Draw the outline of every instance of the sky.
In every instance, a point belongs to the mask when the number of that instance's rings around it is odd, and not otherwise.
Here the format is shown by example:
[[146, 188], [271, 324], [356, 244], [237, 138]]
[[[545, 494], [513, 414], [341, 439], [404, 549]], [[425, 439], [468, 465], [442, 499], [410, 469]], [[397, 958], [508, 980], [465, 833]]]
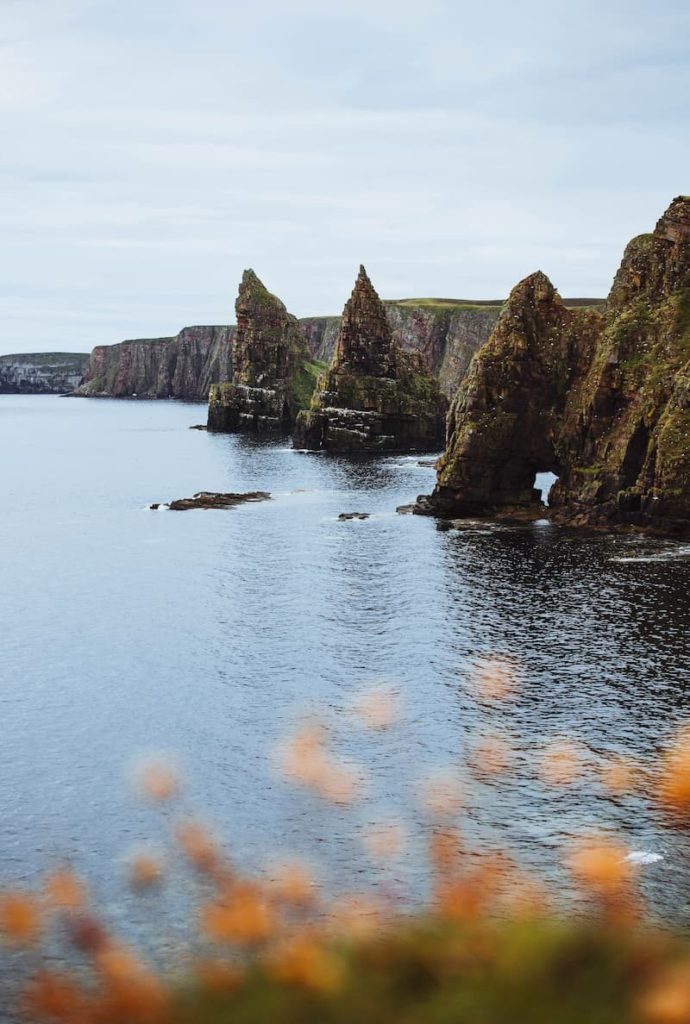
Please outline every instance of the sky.
[[233, 323], [234, 299], [242, 270], [250, 265], [296, 316], [340, 313], [362, 261], [382, 297], [503, 298], [520, 278], [541, 268], [565, 296], [605, 296], [627, 240], [653, 226], [674, 195], [690, 193], [690, 4], [685, 0], [578, 0], [481, 0], [259, 0], [0, 0], [0, 352], [83, 350], [128, 338], [167, 336], [190, 324]]

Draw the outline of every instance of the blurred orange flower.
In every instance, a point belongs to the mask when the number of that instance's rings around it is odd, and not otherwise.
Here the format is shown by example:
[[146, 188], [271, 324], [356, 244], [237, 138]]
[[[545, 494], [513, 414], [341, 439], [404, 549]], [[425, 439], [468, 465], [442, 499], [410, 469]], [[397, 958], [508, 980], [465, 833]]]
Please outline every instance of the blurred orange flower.
[[662, 754], [659, 765], [659, 799], [666, 808], [674, 812], [685, 814], [690, 810], [690, 724], [683, 724], [676, 732]]
[[139, 790], [147, 798], [156, 802], [162, 802], [167, 801], [178, 795], [180, 790], [180, 780], [169, 762], [162, 758], [152, 758], [141, 763], [136, 770], [136, 779]]
[[242, 882], [235, 884], [220, 898], [202, 908], [201, 925], [204, 934], [213, 941], [230, 942], [242, 946], [260, 943], [269, 938], [274, 932], [277, 926], [277, 916], [258, 885]]
[[422, 794], [422, 805], [434, 818], [452, 817], [458, 814], [465, 804], [466, 794], [458, 778], [450, 772], [440, 772], [429, 777], [423, 785]]
[[299, 936], [286, 941], [279, 946], [272, 953], [268, 964], [271, 974], [280, 982], [297, 985], [325, 994], [333, 994], [343, 985], [345, 971], [343, 962], [333, 951], [326, 948], [314, 938]]
[[600, 767], [600, 776], [603, 787], [613, 796], [623, 795], [635, 789], [641, 779], [641, 770], [639, 765], [633, 758], [623, 755], [619, 755], [608, 758]]
[[13, 945], [31, 945], [37, 941], [41, 928], [41, 915], [38, 902], [33, 895], [18, 891], [0, 894], [0, 936], [4, 937], [6, 941]]
[[612, 894], [627, 888], [635, 877], [635, 865], [627, 859], [628, 850], [621, 842], [605, 837], [594, 837], [589, 840], [582, 840], [568, 858], [567, 863], [576, 881], [585, 889], [598, 894]]
[[302, 864], [296, 861], [278, 865], [273, 869], [270, 884], [271, 891], [277, 900], [292, 906], [301, 907], [307, 906], [315, 900], [315, 883], [310, 871]]
[[639, 1008], [643, 1019], [651, 1024], [686, 1024], [690, 1019], [690, 962], [685, 962], [666, 969], [657, 978], [640, 1001]]
[[87, 900], [85, 888], [82, 882], [74, 872], [64, 867], [53, 872], [46, 877], [44, 884], [44, 892], [47, 901], [52, 907], [72, 911], [82, 910], [86, 906]]
[[476, 775], [498, 775], [504, 773], [510, 766], [514, 754], [513, 747], [505, 736], [497, 732], [493, 732], [479, 737], [471, 748], [468, 764], [471, 771]]
[[543, 747], [540, 758], [539, 773], [542, 780], [549, 785], [558, 786], [572, 785], [583, 777], [585, 770], [584, 750], [580, 744], [567, 738], [561, 738], [549, 741]]
[[396, 857], [404, 850], [407, 838], [406, 832], [403, 826], [396, 822], [383, 822], [366, 827], [362, 833], [362, 842], [369, 855], [376, 860], [383, 861]]
[[209, 829], [198, 821], [188, 819], [179, 823], [175, 832], [178, 843], [183, 853], [198, 871], [208, 874], [213, 873], [218, 867], [221, 861], [220, 853]]
[[398, 697], [390, 687], [380, 686], [361, 692], [354, 701], [354, 712], [362, 726], [374, 730], [380, 730], [390, 727], [398, 720], [400, 712]]
[[161, 883], [164, 876], [164, 865], [161, 857], [141, 851], [130, 856], [128, 864], [129, 879], [132, 886], [137, 889], [141, 890], [153, 887]]
[[485, 656], [478, 660], [473, 671], [472, 677], [473, 687], [478, 698], [485, 701], [501, 701], [515, 694], [519, 687], [520, 681], [518, 666], [514, 659], [506, 656]]

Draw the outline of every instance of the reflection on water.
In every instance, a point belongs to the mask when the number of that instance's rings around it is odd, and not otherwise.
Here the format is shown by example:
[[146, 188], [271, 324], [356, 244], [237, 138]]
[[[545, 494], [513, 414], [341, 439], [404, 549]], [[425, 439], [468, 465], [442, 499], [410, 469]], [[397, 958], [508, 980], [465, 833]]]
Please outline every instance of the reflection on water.
[[[123, 767], [142, 750], [174, 750], [190, 779], [191, 797], [223, 828], [238, 859], [253, 866], [284, 849], [316, 860], [326, 886], [357, 886], [370, 865], [356, 840], [364, 827], [393, 815], [419, 835], [428, 827], [418, 799], [420, 779], [460, 765], [477, 734], [499, 729], [520, 748], [517, 763], [506, 776], [473, 784], [465, 826], [475, 844], [507, 846], [549, 878], [557, 878], [561, 844], [569, 837], [610, 826], [622, 831], [640, 863], [654, 908], [689, 918], [688, 837], [665, 827], [654, 807], [636, 797], [611, 798], [595, 782], [554, 790], [536, 779], [535, 760], [548, 738], [571, 735], [594, 760], [614, 751], [651, 756], [688, 706], [690, 627], [688, 548], [644, 539], [580, 535], [546, 525], [439, 532], [431, 519], [395, 515], [395, 508], [433, 485], [433, 469], [411, 456], [353, 460], [293, 452], [285, 445], [188, 431], [204, 414], [199, 407], [173, 404], [2, 397], [0, 401], [0, 448], [4, 487], [0, 606], [3, 628], [1, 856], [6, 877], [29, 880], [60, 856], [86, 871], [113, 918], [145, 913], [127, 906], [117, 879], [117, 857], [136, 841], [159, 833], [161, 820], [132, 801], [123, 782]], [[337, 748], [369, 772], [368, 797], [352, 812], [316, 803], [278, 778], [267, 755], [306, 711], [324, 708]], [[375, 680], [387, 680], [405, 707], [403, 721], [383, 734], [354, 729], [348, 709], [358, 688]], [[526, 680], [519, 693], [497, 709], [478, 701], [470, 685], [471, 668], [483, 653], [516, 658]], [[275, 500], [226, 512], [151, 513], [146, 505], [203, 490], [271, 490]], [[415, 896], [422, 882], [418, 843], [394, 872], [399, 891]], [[337, 521], [339, 512], [370, 512], [367, 521]], [[178, 893], [166, 908], [174, 917]]]

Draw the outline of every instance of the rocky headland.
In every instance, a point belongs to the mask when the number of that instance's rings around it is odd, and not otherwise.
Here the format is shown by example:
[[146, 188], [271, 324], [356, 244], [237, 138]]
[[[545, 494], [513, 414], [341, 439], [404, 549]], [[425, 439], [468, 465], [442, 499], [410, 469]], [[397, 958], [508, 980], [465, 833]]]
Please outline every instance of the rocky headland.
[[[235, 326], [187, 326], [174, 337], [131, 340], [94, 347], [84, 373], [84, 381], [75, 393], [84, 397], [151, 398], [169, 398], [207, 402], [211, 385], [232, 379], [232, 346]], [[453, 397], [474, 353], [488, 339], [500, 313], [503, 300], [480, 302], [467, 300], [423, 298], [383, 301], [395, 344], [404, 350], [421, 353], [427, 366], [438, 379], [442, 389], [449, 399]], [[334, 353], [341, 322], [341, 316], [320, 316], [297, 320], [312, 361], [329, 364]], [[599, 300], [566, 300], [566, 305], [588, 302], [594, 304]]]
[[232, 379], [210, 386], [207, 429], [222, 432], [276, 433], [291, 429], [299, 410], [308, 406], [320, 366], [311, 360], [305, 339], [297, 320], [277, 297], [270, 293], [252, 270], [245, 270], [236, 302], [237, 325], [232, 338]]
[[548, 278], [539, 271], [517, 284], [489, 340], [476, 354], [449, 411], [446, 450], [439, 463], [434, 494], [419, 501], [415, 511], [455, 517], [508, 513], [544, 515], [539, 492], [534, 490], [535, 473], [549, 471], [559, 476], [549, 498], [549, 516], [565, 524], [610, 528], [641, 528], [679, 536], [690, 533], [690, 197], [676, 197], [653, 231], [629, 242], [604, 309], [567, 308]]
[[234, 327], [222, 326], [194, 326], [185, 328], [175, 336], [155, 339], [126, 340], [115, 345], [95, 347], [89, 358], [82, 384], [75, 393], [83, 397], [150, 398], [176, 398], [197, 401], [206, 401], [212, 383], [230, 377], [232, 373], [231, 350]]
[[420, 353], [404, 351], [394, 341], [386, 310], [367, 275], [363, 266], [360, 271], [351, 296], [345, 307], [330, 368], [319, 377], [309, 410], [299, 412], [292, 441], [297, 448], [341, 452], [432, 450], [443, 442], [446, 400]]
[[0, 394], [70, 394], [80, 385], [84, 377], [89, 359], [88, 354], [76, 353], [52, 353], [26, 354], [22, 353], [0, 356]]

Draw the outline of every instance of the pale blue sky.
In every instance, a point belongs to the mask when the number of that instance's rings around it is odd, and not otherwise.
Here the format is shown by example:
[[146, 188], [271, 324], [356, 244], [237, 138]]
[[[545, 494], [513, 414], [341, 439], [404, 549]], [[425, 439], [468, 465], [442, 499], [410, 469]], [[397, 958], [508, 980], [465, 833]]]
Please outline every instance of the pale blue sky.
[[0, 352], [56, 349], [89, 350], [94, 344], [173, 333], [188, 323], [230, 323], [241, 269], [250, 265], [297, 316], [340, 312], [362, 261], [382, 296], [501, 297], [526, 273], [543, 268], [564, 295], [604, 295], [629, 237], [650, 228], [675, 194], [690, 192], [690, 3], [684, 2], [493, 0], [469, 4], [451, 0], [259, 0], [0, 0], [0, 224]]

